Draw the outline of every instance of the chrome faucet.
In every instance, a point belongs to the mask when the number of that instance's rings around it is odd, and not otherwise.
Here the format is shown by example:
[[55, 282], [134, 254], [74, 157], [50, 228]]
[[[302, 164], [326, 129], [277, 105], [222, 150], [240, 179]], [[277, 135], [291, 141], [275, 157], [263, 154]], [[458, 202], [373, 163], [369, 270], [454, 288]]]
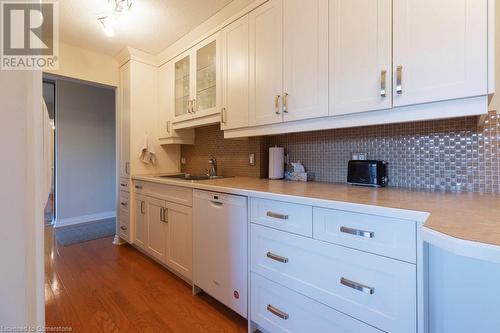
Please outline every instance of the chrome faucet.
[[210, 155], [208, 162], [209, 166], [208, 172], [208, 176], [212, 177], [217, 176], [217, 160], [212, 156], [214, 155]]

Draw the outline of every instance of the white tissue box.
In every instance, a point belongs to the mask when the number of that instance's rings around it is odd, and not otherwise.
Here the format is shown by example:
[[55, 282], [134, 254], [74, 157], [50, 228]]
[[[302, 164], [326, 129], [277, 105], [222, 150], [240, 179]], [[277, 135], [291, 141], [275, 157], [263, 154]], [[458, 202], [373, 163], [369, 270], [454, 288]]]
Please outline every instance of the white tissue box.
[[287, 171], [285, 174], [285, 178], [286, 180], [295, 181], [304, 181], [304, 182], [313, 180], [314, 176], [314, 174], [306, 172], [293, 172]]

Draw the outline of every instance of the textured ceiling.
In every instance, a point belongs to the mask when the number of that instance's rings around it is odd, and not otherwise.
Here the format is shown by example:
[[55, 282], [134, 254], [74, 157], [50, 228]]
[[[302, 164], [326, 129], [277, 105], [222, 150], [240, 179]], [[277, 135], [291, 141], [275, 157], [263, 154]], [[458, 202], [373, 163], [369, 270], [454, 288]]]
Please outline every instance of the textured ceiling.
[[111, 38], [105, 36], [97, 20], [107, 9], [107, 0], [60, 0], [59, 4], [60, 16], [60, 40], [64, 43], [115, 56], [126, 45], [153, 54], [157, 54], [231, 2], [233, 0], [134, 0], [132, 10], [125, 17], [121, 17], [114, 27], [116, 35]]

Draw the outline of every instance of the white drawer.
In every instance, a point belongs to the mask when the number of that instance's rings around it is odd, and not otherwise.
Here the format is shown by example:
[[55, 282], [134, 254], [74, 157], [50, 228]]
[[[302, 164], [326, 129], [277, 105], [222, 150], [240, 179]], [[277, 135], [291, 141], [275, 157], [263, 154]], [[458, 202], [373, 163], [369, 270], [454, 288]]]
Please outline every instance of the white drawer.
[[313, 238], [362, 250], [414, 263], [416, 262], [416, 223], [411, 221], [365, 214], [336, 210], [320, 208], [313, 208]]
[[119, 186], [120, 191], [121, 191], [129, 192], [130, 188], [129, 190], [130, 184], [130, 180], [126, 178], [120, 178]]
[[129, 193], [124, 191], [120, 191], [119, 200], [120, 211], [121, 210], [123, 210], [128, 213], [129, 211]]
[[304, 237], [299, 236], [252, 224], [251, 229], [251, 270], [272, 280], [353, 317], [387, 332], [416, 332], [416, 266], [408, 263]]
[[[286, 332], [343, 333], [380, 333], [381, 331], [363, 323], [324, 305], [253, 273], [251, 275], [251, 320], [258, 324], [262, 328], [270, 332]], [[282, 318], [285, 314], [286, 319]]]
[[175, 186], [151, 182], [139, 181], [135, 180], [134, 183], [134, 192], [140, 194], [154, 197], [163, 200], [184, 205], [188, 206], [192, 206], [193, 196], [193, 189], [180, 186]]
[[130, 241], [130, 229], [129, 216], [128, 212], [124, 212], [123, 210], [120, 210], [118, 214], [118, 220], [119, 236], [127, 241]]
[[278, 229], [305, 236], [312, 237], [312, 207], [304, 205], [294, 204], [278, 201], [255, 198], [251, 198], [250, 212], [251, 222]]

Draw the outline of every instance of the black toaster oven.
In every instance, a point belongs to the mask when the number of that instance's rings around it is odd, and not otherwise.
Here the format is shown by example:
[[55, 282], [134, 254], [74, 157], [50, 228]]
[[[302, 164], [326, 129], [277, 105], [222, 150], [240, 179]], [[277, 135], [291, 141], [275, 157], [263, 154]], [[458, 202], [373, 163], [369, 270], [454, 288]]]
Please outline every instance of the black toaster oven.
[[385, 161], [375, 160], [351, 160], [348, 164], [348, 172], [347, 181], [349, 184], [367, 186], [378, 187], [382, 187], [386, 186], [388, 182], [387, 173], [387, 164]]

